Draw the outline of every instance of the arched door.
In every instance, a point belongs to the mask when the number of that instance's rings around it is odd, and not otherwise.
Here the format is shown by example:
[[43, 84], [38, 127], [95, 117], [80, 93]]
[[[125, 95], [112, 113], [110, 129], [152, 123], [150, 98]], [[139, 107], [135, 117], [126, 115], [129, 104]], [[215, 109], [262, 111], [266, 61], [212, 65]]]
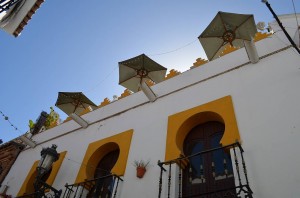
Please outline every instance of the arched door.
[[105, 155], [100, 161], [97, 166], [94, 176], [95, 179], [97, 179], [93, 188], [90, 192], [88, 196], [88, 197], [97, 198], [106, 198], [111, 197], [113, 189], [114, 183], [114, 179], [111, 177], [105, 177], [111, 174], [111, 171], [118, 159], [120, 151], [119, 149], [112, 151]]
[[[190, 158], [189, 159], [189, 164], [183, 171], [183, 193], [184, 197], [187, 196], [210, 198], [217, 191], [219, 197], [232, 197], [230, 195], [235, 195], [234, 186], [235, 188], [232, 165], [229, 150], [220, 149]], [[184, 153], [186, 157], [200, 152], [220, 147], [220, 141], [224, 133], [224, 124], [217, 122], [206, 122], [195, 127], [191, 130], [185, 139], [184, 144]]]

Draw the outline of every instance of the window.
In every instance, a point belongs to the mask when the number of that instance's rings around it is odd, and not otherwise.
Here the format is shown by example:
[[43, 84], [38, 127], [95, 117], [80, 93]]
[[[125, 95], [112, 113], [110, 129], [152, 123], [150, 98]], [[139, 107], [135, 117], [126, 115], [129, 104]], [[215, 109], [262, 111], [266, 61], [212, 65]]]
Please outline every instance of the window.
[[[228, 149], [228, 151], [222, 149], [211, 151], [208, 150], [221, 147], [220, 141], [224, 133], [224, 124], [218, 122], [212, 121], [214, 122], [208, 122], [198, 125], [191, 130], [188, 134], [184, 141], [184, 152], [185, 156], [189, 156], [203, 151], [210, 151], [200, 155], [198, 155], [189, 159], [189, 163], [187, 167], [183, 170], [183, 195], [193, 195], [193, 197], [200, 197], [200, 195], [207, 194], [218, 191], [221, 191], [225, 189], [234, 189], [235, 187], [231, 157]], [[235, 194], [235, 189], [230, 194]]]
[[95, 181], [95, 184], [89, 192], [87, 196], [88, 197], [111, 197], [114, 185], [114, 178], [112, 177], [104, 177], [111, 174], [111, 171], [115, 164], [119, 156], [120, 150], [118, 149], [113, 151], [112, 151], [105, 155], [99, 162], [95, 171], [94, 177], [95, 179], [100, 178], [104, 178]]

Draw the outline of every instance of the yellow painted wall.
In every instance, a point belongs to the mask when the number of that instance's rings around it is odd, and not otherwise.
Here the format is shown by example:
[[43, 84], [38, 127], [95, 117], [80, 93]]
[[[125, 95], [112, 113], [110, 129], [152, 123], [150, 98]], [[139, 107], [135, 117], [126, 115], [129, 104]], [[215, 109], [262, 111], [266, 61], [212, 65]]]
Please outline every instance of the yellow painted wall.
[[95, 170], [102, 157], [108, 153], [114, 150], [119, 149], [120, 151], [118, 159], [116, 163], [111, 172], [119, 176], [123, 176], [125, 172], [128, 157], [133, 131], [133, 129], [126, 131], [110, 137], [103, 139], [97, 141], [89, 144], [81, 166], [75, 182], [76, 183], [82, 182], [86, 179], [93, 179], [94, 177]]
[[[37, 175], [36, 169], [39, 162], [39, 160], [37, 161], [35, 161], [27, 176], [22, 185], [17, 196], [21, 196], [25, 194], [33, 193], [35, 191], [34, 188], [33, 184], [35, 179]], [[52, 168], [51, 173], [46, 182], [47, 184], [52, 185], [55, 179], [61, 165], [67, 152], [68, 151], [65, 151], [60, 153], [59, 158], [55, 163], [54, 161]]]
[[240, 137], [235, 116], [232, 100], [230, 95], [199, 106], [177, 113], [168, 117], [168, 127], [166, 145], [166, 152], [165, 159], [166, 161], [178, 158], [182, 153], [183, 147], [183, 143], [186, 136], [192, 128], [200, 124], [210, 121], [216, 121], [224, 123], [225, 127], [224, 135], [221, 140], [221, 145], [227, 145], [235, 142], [240, 141]]

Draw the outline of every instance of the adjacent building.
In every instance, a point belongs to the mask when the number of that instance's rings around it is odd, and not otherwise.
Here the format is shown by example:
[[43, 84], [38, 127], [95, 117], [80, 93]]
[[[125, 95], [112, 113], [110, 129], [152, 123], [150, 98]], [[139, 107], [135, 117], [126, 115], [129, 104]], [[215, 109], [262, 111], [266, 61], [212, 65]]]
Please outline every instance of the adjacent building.
[[24, 149], [24, 145], [20, 143], [18, 143], [14, 141], [11, 141], [0, 145], [0, 186], [8, 173], [11, 167], [14, 163], [20, 152]]
[[[59, 157], [44, 181], [56, 189], [62, 189], [61, 197], [119, 197], [123, 198], [184, 197], [217, 197], [298, 198], [300, 193], [300, 174], [299, 170], [300, 156], [298, 149], [300, 134], [300, 94], [298, 87], [300, 83], [300, 56], [290, 44], [274, 22], [270, 24], [275, 33], [256, 33], [255, 44], [259, 58], [258, 63], [252, 64], [244, 48], [237, 49], [230, 47], [224, 50], [220, 57], [212, 61], [207, 61], [200, 58], [190, 70], [182, 73], [171, 71], [164, 81], [150, 87], [157, 97], [152, 103], [143, 92], [130, 93], [127, 89], [117, 101], [110, 102], [107, 98], [93, 111], [87, 110], [79, 116], [88, 123], [88, 127], [82, 127], [72, 119], [67, 119], [64, 123], [33, 136], [32, 139], [36, 144], [35, 148], [27, 147], [22, 151], [2, 183], [8, 186], [7, 194], [20, 197], [34, 192], [34, 182], [42, 148], [57, 145]], [[288, 31], [299, 47], [299, 40], [294, 39], [300, 34], [294, 15], [279, 16]], [[136, 162], [147, 164], [145, 175], [137, 177]]]

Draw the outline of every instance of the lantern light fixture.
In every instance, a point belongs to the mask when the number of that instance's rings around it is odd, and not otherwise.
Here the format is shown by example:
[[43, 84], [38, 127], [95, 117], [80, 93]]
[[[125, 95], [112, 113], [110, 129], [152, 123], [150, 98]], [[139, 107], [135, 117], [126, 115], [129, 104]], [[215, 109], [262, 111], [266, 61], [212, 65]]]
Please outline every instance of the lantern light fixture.
[[46, 197], [45, 194], [49, 190], [53, 191], [54, 192], [54, 196], [55, 198], [59, 198], [62, 192], [62, 190], [58, 190], [54, 188], [45, 182], [43, 179], [44, 176], [51, 171], [52, 166], [54, 162], [58, 160], [59, 156], [59, 155], [56, 150], [57, 146], [58, 145], [53, 144], [50, 148], [43, 148], [41, 152], [41, 159], [37, 167], [37, 176], [34, 183], [35, 193], [35, 197], [39, 198], [42, 197]]

